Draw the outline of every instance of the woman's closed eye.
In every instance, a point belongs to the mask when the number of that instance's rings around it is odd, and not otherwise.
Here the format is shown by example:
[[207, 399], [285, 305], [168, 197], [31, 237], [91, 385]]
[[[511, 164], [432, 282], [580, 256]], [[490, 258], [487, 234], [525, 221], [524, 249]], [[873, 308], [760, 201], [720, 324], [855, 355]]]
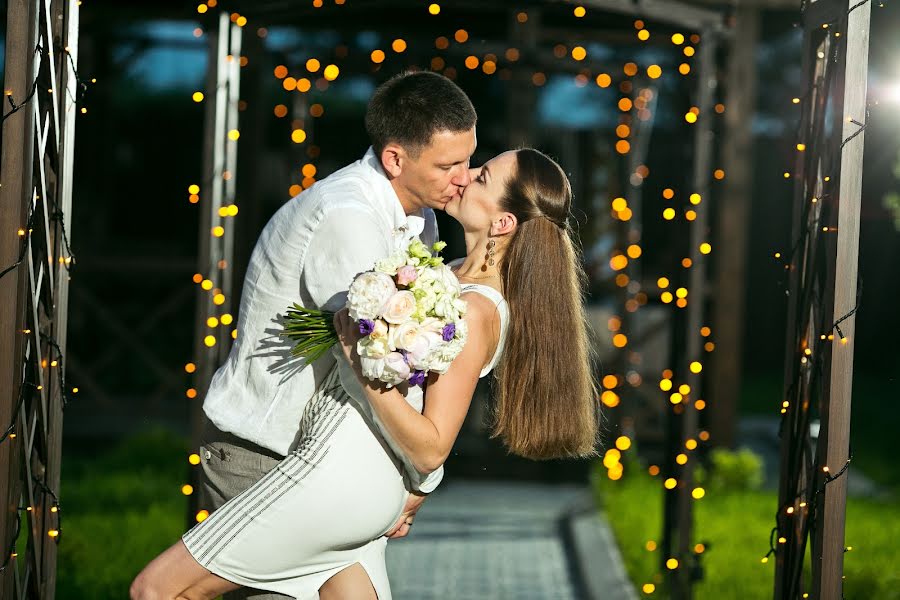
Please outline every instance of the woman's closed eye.
[[475, 181], [482, 184], [485, 182], [484, 173], [484, 169], [482, 169], [479, 174], [474, 180]]

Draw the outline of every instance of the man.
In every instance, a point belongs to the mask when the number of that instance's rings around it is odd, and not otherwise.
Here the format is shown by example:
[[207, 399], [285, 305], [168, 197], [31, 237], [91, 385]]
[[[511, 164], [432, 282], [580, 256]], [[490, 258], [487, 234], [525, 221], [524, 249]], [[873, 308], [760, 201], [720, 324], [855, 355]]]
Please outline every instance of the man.
[[[320, 181], [282, 207], [264, 228], [249, 261], [239, 312], [237, 337], [228, 359], [213, 378], [203, 406], [207, 420], [200, 451], [203, 473], [201, 492], [204, 505], [213, 510], [251, 486], [287, 455], [297, 438], [304, 407], [335, 361], [329, 354], [308, 367], [290, 354], [290, 343], [279, 336], [283, 312], [292, 303], [334, 311], [343, 307], [348, 286], [356, 274], [371, 269], [376, 260], [390, 254], [398, 237], [420, 236], [428, 246], [438, 239], [434, 210], [441, 210], [469, 184], [468, 162], [476, 147], [474, 107], [463, 91], [451, 81], [432, 72], [398, 74], [377, 89], [368, 105], [365, 122], [372, 146], [362, 159]], [[439, 484], [443, 470], [430, 474], [417, 473], [411, 465], [405, 465], [411, 494], [403, 513], [388, 537], [405, 537], [424, 496]], [[230, 600], [238, 598], [275, 599], [283, 596], [247, 590], [227, 595]]]

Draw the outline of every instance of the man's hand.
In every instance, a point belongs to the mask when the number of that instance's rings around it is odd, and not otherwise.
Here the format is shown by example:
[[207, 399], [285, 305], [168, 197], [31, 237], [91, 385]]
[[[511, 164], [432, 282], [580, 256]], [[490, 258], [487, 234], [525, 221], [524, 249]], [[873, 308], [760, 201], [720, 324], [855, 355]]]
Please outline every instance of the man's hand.
[[416, 492], [411, 492], [404, 507], [404, 510], [397, 522], [384, 536], [391, 539], [402, 538], [409, 534], [414, 519], [417, 512], [427, 497], [427, 495]]

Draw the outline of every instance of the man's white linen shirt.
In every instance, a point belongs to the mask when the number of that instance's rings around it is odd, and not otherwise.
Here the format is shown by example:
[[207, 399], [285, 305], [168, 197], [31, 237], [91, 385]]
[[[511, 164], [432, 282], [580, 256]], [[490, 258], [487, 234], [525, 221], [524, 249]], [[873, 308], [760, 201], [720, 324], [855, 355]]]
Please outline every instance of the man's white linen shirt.
[[[398, 237], [421, 233], [421, 239], [428, 247], [437, 240], [437, 226], [433, 210], [427, 209], [408, 217], [371, 147], [362, 159], [326, 177], [282, 206], [265, 226], [252, 253], [244, 280], [237, 325], [237, 336], [227, 360], [214, 375], [202, 408], [215, 427], [286, 456], [296, 441], [304, 408], [336, 361], [333, 353], [328, 353], [307, 368], [301, 358], [291, 357], [291, 342], [280, 337], [285, 310], [294, 303], [335, 312], [344, 306], [349, 285], [357, 274], [372, 269], [376, 261], [392, 253]], [[372, 410], [348, 364], [341, 355], [339, 366], [342, 385], [365, 415], [375, 422], [406, 468], [410, 486], [424, 492], [431, 492], [442, 479], [443, 468], [426, 477], [418, 473], [387, 433]], [[422, 395], [419, 389], [411, 386], [408, 401], [421, 412]]]

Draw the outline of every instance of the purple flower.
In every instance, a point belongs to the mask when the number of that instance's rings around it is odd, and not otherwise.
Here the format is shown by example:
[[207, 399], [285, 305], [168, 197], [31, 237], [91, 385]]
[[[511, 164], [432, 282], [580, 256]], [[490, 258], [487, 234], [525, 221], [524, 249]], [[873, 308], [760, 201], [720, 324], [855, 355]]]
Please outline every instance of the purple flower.
[[447, 342], [451, 341], [454, 337], [456, 328], [455, 323], [451, 322], [444, 326], [442, 333], [442, 339]]
[[415, 370], [410, 376], [408, 381], [412, 385], [422, 385], [425, 381], [425, 372], [420, 370]]
[[359, 328], [359, 332], [363, 335], [367, 335], [371, 334], [374, 330], [375, 325], [373, 320], [368, 319], [362, 319], [358, 322]]

